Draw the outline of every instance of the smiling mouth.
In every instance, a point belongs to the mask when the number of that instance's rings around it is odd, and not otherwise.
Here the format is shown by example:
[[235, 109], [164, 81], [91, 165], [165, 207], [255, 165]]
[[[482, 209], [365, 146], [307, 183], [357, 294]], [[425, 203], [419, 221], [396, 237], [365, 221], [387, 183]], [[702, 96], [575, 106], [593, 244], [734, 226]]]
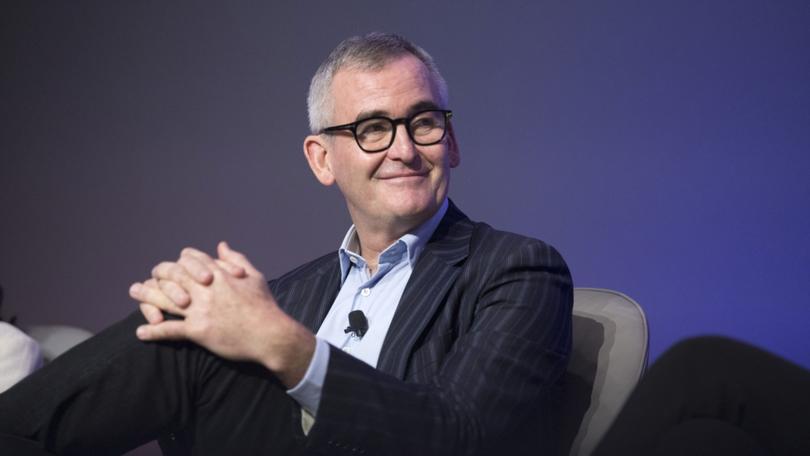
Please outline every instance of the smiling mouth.
[[416, 172], [402, 173], [382, 176], [377, 178], [380, 180], [390, 180], [401, 179], [406, 180], [426, 177], [429, 173], [426, 171], [422, 172]]

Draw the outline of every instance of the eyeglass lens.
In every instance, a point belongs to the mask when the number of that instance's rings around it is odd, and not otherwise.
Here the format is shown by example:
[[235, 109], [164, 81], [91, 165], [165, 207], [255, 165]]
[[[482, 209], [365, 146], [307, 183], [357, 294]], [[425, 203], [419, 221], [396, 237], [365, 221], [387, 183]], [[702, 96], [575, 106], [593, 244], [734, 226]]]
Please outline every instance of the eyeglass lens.
[[[395, 124], [393, 120], [386, 118], [371, 118], [356, 124], [356, 137], [359, 144], [364, 150], [371, 151], [386, 149], [392, 144], [395, 130]], [[443, 138], [446, 121], [444, 111], [426, 111], [413, 116], [406, 125], [410, 137], [417, 145], [429, 145], [437, 143]]]

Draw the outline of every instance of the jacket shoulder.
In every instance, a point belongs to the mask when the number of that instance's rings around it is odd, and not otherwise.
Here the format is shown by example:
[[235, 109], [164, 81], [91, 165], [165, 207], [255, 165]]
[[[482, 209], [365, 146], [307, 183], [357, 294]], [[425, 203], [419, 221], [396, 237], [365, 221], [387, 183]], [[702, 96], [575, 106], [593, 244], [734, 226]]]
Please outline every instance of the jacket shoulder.
[[562, 256], [557, 249], [545, 241], [516, 233], [496, 229], [484, 222], [472, 222], [473, 228], [470, 243], [470, 259], [484, 259], [488, 261], [500, 257], [504, 258], [516, 256], [530, 256], [540, 258], [545, 264], [561, 267], [568, 274], [568, 268]]
[[312, 280], [317, 280], [328, 274], [333, 274], [338, 266], [338, 255], [334, 252], [330, 252], [306, 263], [276, 278], [270, 280], [269, 284], [271, 291], [275, 294], [281, 293], [290, 288], [305, 282]]

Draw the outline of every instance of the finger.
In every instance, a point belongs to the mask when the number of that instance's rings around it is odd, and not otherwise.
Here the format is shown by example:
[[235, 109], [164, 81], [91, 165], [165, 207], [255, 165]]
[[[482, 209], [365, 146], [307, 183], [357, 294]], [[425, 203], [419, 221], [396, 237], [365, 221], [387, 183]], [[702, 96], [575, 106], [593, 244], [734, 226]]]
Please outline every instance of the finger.
[[227, 242], [221, 241], [217, 248], [220, 259], [244, 268], [250, 275], [260, 275], [259, 271], [250, 263], [246, 256], [241, 253], [231, 249]]
[[232, 276], [238, 278], [243, 278], [247, 276], [247, 272], [244, 268], [220, 259], [215, 259], [215, 263], [222, 269]]
[[160, 280], [166, 280], [174, 282], [188, 292], [192, 292], [195, 288], [203, 286], [197, 282], [184, 267], [174, 262], [163, 262], [152, 268], [152, 278]]
[[172, 300], [175, 305], [181, 308], [186, 308], [191, 303], [191, 299], [188, 293], [184, 289], [174, 282], [165, 280], [160, 280], [150, 279], [155, 281], [157, 287], [168, 297]]
[[135, 300], [145, 304], [149, 304], [173, 314], [184, 315], [184, 309], [176, 305], [161, 289], [154, 285], [149, 286], [139, 283], [134, 283], [129, 290], [130, 296]]
[[184, 267], [195, 279], [199, 283], [203, 285], [208, 285], [213, 281], [214, 263], [208, 255], [194, 248], [187, 247], [182, 250], [177, 263]]
[[144, 303], [140, 303], [139, 305], [141, 313], [144, 316], [148, 323], [153, 325], [162, 322], [164, 319], [163, 314], [158, 307], [153, 305]]
[[184, 308], [190, 304], [191, 299], [188, 293], [181, 287], [175, 283], [168, 281], [151, 278], [143, 283], [143, 286], [162, 292], [178, 306]]
[[169, 340], [178, 340], [187, 339], [185, 328], [185, 322], [182, 320], [170, 320], [154, 325], [141, 325], [136, 330], [136, 336], [141, 340], [146, 341]]

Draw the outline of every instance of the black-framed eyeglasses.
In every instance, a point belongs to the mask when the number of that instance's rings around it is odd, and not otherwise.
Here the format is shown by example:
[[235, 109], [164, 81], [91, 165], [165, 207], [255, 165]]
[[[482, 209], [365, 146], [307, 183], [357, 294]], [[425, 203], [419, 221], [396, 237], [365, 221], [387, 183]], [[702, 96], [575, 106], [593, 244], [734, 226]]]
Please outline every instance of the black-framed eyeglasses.
[[351, 131], [360, 149], [369, 153], [384, 151], [393, 144], [396, 133], [397, 125], [404, 124], [409, 137], [415, 144], [425, 146], [433, 145], [442, 141], [446, 134], [448, 121], [452, 116], [452, 111], [448, 110], [431, 109], [418, 112], [408, 117], [393, 119], [382, 116], [371, 117], [346, 124], [321, 129], [321, 134], [333, 134], [338, 131]]

